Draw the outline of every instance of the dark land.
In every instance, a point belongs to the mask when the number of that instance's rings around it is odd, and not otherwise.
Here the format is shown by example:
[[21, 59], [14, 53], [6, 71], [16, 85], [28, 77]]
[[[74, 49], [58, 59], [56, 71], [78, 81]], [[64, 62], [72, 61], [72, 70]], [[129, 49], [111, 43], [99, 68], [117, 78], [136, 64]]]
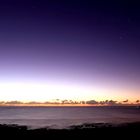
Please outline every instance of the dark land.
[[96, 139], [94, 138], [101, 139], [128, 139], [126, 138], [133, 139], [139, 139], [140, 123], [140, 122], [134, 122], [136, 123], [132, 123], [114, 124], [104, 123], [86, 124], [76, 126], [72, 126], [66, 129], [52, 129], [48, 128], [32, 129], [28, 129], [28, 127], [26, 126], [19, 126], [14, 124], [12, 125], [1, 124], [0, 127], [0, 134], [3, 139], [3, 136], [5, 140], [6, 138], [15, 139], [37, 139], [35, 138], [40, 139]]

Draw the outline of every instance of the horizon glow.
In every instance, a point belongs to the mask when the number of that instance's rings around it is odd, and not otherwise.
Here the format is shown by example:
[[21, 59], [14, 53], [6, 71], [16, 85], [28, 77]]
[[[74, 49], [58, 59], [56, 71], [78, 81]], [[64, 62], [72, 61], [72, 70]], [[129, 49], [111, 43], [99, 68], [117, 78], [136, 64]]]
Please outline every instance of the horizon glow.
[[[35, 101], [42, 102], [56, 100], [54, 99], [67, 100], [83, 101], [90, 100], [95, 100], [100, 101], [105, 100], [109, 100], [113, 99], [119, 101], [126, 99], [133, 101], [140, 99], [136, 97], [135, 98], [131, 98], [131, 96], [125, 96], [124, 91], [112, 91], [112, 89], [101, 89], [98, 87], [88, 87], [88, 88], [80, 86], [79, 87], [74, 85], [53, 85], [49, 84], [31, 83], [18, 83], [14, 82], [16, 83], [0, 83], [0, 101], [20, 101], [24, 102]], [[123, 96], [118, 92], [123, 92], [124, 96]], [[116, 96], [112, 96], [113, 94], [118, 95]], [[128, 95], [128, 94], [129, 93], [125, 94]]]

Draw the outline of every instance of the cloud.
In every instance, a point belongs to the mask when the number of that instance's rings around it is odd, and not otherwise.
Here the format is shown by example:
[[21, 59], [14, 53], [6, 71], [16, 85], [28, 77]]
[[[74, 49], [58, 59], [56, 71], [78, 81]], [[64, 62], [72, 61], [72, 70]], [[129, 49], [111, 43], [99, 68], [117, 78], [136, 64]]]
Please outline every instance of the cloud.
[[29, 102], [26, 104], [41, 104], [41, 102], [31, 101], [33, 102]]
[[0, 104], [4, 104], [5, 102], [4, 101], [0, 101]]
[[[42, 102], [32, 101], [28, 102], [24, 103], [26, 102], [16, 101], [10, 101], [4, 102], [6, 101], [0, 101], [0, 105], [3, 105], [1, 106], [6, 105], [35, 105], [39, 104], [43, 105], [52, 104], [52, 105], [54, 104], [58, 105], [56, 104], [63, 105], [67, 104], [76, 105], [83, 105], [81, 104], [86, 105], [86, 104], [89, 105], [100, 105], [107, 106], [122, 105], [127, 105], [131, 103], [128, 103], [128, 99], [121, 102], [115, 101], [116, 100], [111, 100], [97, 101], [93, 99], [94, 100], [82, 101], [69, 100], [65, 100], [55, 99], [57, 100], [49, 101]], [[140, 103], [140, 100], [136, 100], [133, 104], [137, 104]]]
[[129, 102], [128, 101], [128, 98], [127, 100], [122, 101], [125, 103]]
[[140, 100], [136, 100], [136, 103], [139, 103], [140, 101]]
[[111, 100], [106, 103], [109, 105], [117, 105], [118, 104], [117, 101]]
[[5, 104], [24, 104], [22, 102], [18, 101], [7, 101], [9, 102], [5, 102]]
[[90, 100], [85, 103], [87, 104], [98, 104], [98, 101], [94, 100]]
[[100, 101], [99, 104], [102, 105], [116, 105], [121, 104], [117, 102], [119, 101], [110, 100], [106, 100], [104, 101]]
[[80, 104], [80, 102], [71, 100], [62, 100], [61, 103], [64, 104]]

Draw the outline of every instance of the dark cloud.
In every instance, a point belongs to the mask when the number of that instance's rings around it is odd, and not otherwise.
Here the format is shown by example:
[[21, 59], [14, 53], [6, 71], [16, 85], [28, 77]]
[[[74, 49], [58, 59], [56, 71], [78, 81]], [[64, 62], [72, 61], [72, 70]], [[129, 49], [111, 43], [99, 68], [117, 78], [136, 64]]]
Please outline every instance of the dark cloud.
[[129, 102], [128, 101], [128, 98], [127, 100], [122, 101], [125, 103]]
[[106, 100], [104, 101], [100, 101], [99, 104], [102, 105], [118, 105], [121, 104], [117, 102], [119, 101], [110, 100]]
[[7, 101], [9, 102], [5, 102], [5, 104], [23, 104], [23, 102], [17, 101]]
[[41, 102], [31, 101], [33, 102], [28, 102], [28, 104], [41, 104]]
[[80, 102], [71, 100], [62, 100], [61, 103], [64, 104], [80, 104]]
[[4, 101], [0, 101], [0, 104], [4, 104], [5, 102]]
[[[75, 104], [87, 105], [85, 104], [90, 105], [96, 105], [109, 106], [126, 105], [130, 104], [128, 102], [128, 100], [123, 100], [125, 101], [120, 102], [113, 100], [95, 101], [97, 100], [80, 101], [68, 100], [63, 100], [57, 99], [53, 101], [38, 102], [34, 101], [23, 103], [25, 102], [17, 101], [11, 101], [3, 102], [5, 101], [0, 101], [0, 105], [20, 105], [24, 104], [31, 105], [40, 104], [45, 105], [50, 104], [54, 105], [52, 104], [61, 104], [59, 105], [63, 104], [62, 105], [68, 104], [75, 105], [73, 104], [77, 105]], [[140, 100], [136, 100], [134, 104], [133, 102], [133, 106], [135, 104], [138, 104], [140, 101]]]
[[140, 100], [136, 100], [136, 103], [139, 103], [140, 101]]
[[87, 104], [98, 104], [100, 103], [95, 100], [90, 100], [85, 103]]

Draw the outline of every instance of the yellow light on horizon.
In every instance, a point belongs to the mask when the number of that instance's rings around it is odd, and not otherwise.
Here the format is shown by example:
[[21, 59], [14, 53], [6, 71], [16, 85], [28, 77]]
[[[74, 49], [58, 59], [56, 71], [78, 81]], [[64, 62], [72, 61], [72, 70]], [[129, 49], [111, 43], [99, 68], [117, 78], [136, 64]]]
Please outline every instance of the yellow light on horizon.
[[[53, 85], [45, 83], [46, 84], [30, 83], [0, 83], [0, 101], [13, 101], [13, 100], [26, 102], [31, 101], [37, 101], [41, 102], [48, 101], [55, 99], [66, 100], [64, 99], [71, 100], [78, 100], [76, 101], [83, 100], [96, 100], [98, 101], [107, 100], [113, 99], [119, 101], [127, 98], [126, 95], [129, 94], [125, 91], [113, 89], [109, 89], [97, 87], [85, 87], [73, 85]], [[123, 98], [122, 93], [123, 91], [124, 96]]]
[[17, 83], [6, 83], [4, 84], [0, 84], [0, 100], [11, 100], [28, 101], [45, 101], [55, 99], [73, 99], [77, 100], [86, 98], [85, 93], [91, 94], [93, 92], [91, 91], [85, 90], [84, 88], [60, 85], [56, 85], [40, 84], [35, 84], [27, 83], [29, 84]]

